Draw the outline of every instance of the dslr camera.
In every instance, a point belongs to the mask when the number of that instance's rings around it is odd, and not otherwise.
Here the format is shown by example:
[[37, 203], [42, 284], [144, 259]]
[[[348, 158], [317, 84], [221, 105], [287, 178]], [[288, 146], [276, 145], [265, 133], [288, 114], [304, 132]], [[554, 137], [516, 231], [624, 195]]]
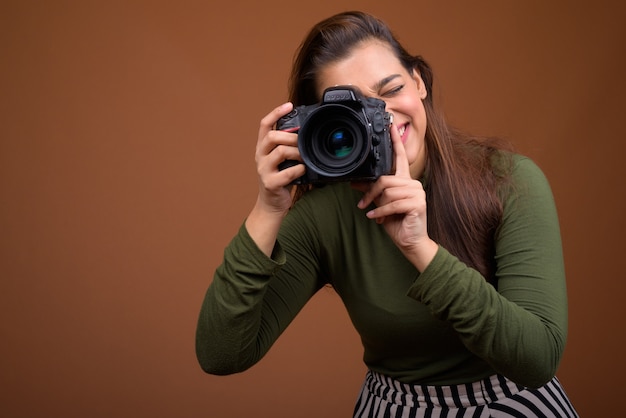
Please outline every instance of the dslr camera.
[[[322, 101], [318, 104], [299, 106], [278, 120], [276, 125], [276, 129], [298, 133], [298, 148], [306, 169], [305, 175], [295, 180], [293, 184], [316, 184], [343, 181], [372, 181], [383, 175], [391, 174], [393, 167], [393, 150], [389, 127], [392, 121], [392, 115], [385, 111], [385, 102], [379, 99], [363, 96], [359, 90], [351, 86], [338, 86], [325, 89]], [[287, 160], [279, 165], [279, 170], [298, 164], [298, 161]]]

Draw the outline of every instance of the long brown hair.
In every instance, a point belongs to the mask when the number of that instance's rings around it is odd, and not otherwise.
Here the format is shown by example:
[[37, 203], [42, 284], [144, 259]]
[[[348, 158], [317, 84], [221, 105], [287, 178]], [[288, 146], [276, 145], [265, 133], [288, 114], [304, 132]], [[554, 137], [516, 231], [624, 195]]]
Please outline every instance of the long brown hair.
[[[481, 272], [491, 282], [495, 275], [494, 250], [494, 235], [502, 216], [502, 203], [498, 195], [499, 186], [507, 180], [506, 150], [510, 150], [510, 146], [498, 138], [477, 138], [463, 133], [448, 125], [441, 111], [435, 108], [433, 98], [433, 72], [427, 62], [420, 56], [412, 56], [400, 44], [386, 24], [373, 16], [354, 11], [341, 13], [324, 20], [314, 26], [302, 43], [295, 58], [289, 84], [290, 100], [296, 105], [309, 105], [319, 101], [316, 82], [319, 71], [327, 65], [345, 58], [353, 48], [364, 41], [374, 39], [388, 44], [408, 72], [417, 70], [425, 84], [428, 93], [424, 101], [427, 123], [425, 136], [426, 164], [423, 181], [427, 202], [428, 231], [431, 238], [467, 264]], [[298, 186], [294, 199], [298, 199], [311, 186]]]

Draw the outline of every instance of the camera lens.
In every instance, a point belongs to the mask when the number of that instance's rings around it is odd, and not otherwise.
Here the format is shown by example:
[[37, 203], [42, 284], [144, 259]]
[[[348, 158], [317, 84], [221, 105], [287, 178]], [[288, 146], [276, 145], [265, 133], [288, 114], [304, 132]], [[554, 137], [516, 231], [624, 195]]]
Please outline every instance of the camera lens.
[[347, 176], [362, 165], [367, 157], [370, 148], [368, 126], [361, 115], [354, 110], [344, 105], [338, 104], [325, 104], [311, 113], [299, 131], [299, 145], [301, 154], [306, 166], [322, 176], [331, 177]]
[[330, 154], [338, 158], [343, 158], [347, 156], [352, 152], [354, 145], [354, 139], [348, 130], [343, 128], [339, 128], [334, 130], [327, 139], [327, 148]]

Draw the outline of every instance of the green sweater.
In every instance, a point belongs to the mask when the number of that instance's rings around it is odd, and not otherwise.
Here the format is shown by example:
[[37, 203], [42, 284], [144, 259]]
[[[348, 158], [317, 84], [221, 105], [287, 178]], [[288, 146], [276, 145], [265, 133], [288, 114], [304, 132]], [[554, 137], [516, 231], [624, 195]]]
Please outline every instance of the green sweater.
[[328, 185], [305, 194], [284, 220], [272, 257], [268, 257], [259, 250], [243, 226], [226, 249], [223, 262], [217, 269], [201, 307], [196, 336], [197, 357], [203, 369], [211, 374], [228, 374], [243, 371], [259, 361], [310, 298], [323, 286], [331, 284], [341, 298], [363, 343], [365, 364], [370, 369], [408, 383], [446, 385], [473, 382], [497, 372], [524, 386], [539, 387], [554, 376], [564, 348], [567, 329], [567, 300], [559, 224], [551, 191], [543, 172], [529, 159], [516, 155], [512, 173], [513, 191], [504, 197], [504, 213], [496, 238], [497, 290], [477, 270], [468, 267], [442, 247], [425, 271], [421, 274], [407, 261], [379, 224], [366, 218], [365, 212], [356, 207], [361, 194], [344, 183]]

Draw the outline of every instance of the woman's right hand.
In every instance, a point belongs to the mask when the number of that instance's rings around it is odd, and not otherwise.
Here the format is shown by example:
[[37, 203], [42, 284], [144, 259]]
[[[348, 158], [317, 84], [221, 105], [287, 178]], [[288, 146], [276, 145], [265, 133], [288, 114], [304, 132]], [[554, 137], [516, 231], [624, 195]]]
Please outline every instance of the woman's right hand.
[[293, 105], [288, 102], [276, 108], [261, 120], [255, 156], [257, 171], [259, 178], [259, 198], [264, 210], [271, 212], [286, 213], [291, 204], [290, 184], [296, 179], [304, 174], [304, 166], [300, 164], [281, 170], [277, 167], [285, 160], [301, 160], [297, 145], [297, 133], [274, 130], [274, 126], [279, 118], [287, 114], [293, 109]]
[[245, 222], [249, 234], [263, 252], [270, 256], [273, 249], [280, 224], [291, 206], [291, 183], [306, 172], [303, 164], [299, 164], [280, 170], [278, 165], [286, 160], [302, 161], [297, 146], [297, 133], [275, 130], [274, 127], [279, 118], [287, 114], [293, 109], [293, 105], [288, 102], [274, 109], [261, 120], [255, 155], [256, 166], [259, 179], [259, 192], [255, 206]]

